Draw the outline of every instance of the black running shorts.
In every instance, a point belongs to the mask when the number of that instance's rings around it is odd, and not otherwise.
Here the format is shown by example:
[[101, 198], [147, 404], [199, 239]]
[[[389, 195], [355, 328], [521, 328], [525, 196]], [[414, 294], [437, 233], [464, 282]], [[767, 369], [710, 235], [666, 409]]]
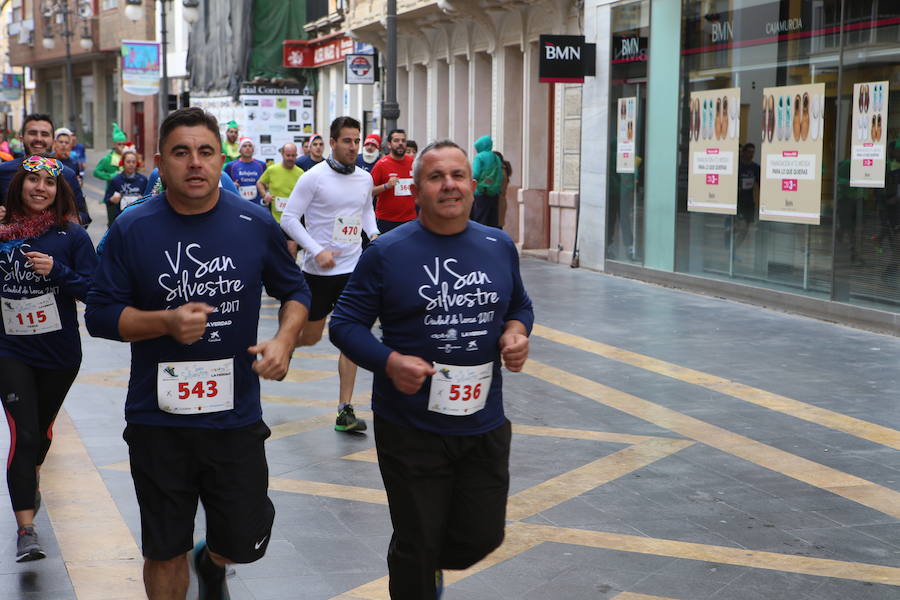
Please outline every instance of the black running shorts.
[[312, 300], [309, 312], [308, 321], [318, 321], [325, 318], [334, 308], [346, 284], [349, 280], [351, 273], [327, 276], [310, 274], [304, 271], [304, 277], [311, 292]]
[[167, 560], [185, 553], [193, 547], [193, 531], [198, 499], [202, 502], [206, 513], [206, 538], [210, 550], [237, 563], [252, 563], [264, 555], [269, 541], [275, 513], [273, 504], [268, 497], [268, 469], [263, 445], [271, 432], [262, 420], [252, 425], [235, 429], [175, 428], [128, 424], [123, 437], [128, 444], [132, 475], [140, 511], [143, 556], [156, 560]]

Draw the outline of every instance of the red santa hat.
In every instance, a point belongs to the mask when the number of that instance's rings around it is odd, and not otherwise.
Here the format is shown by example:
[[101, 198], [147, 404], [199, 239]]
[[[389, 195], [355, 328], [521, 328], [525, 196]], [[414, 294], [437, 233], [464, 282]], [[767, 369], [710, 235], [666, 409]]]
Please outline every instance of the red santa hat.
[[249, 137], [243, 136], [239, 138], [239, 148], [248, 143], [252, 145], [253, 145], [253, 140]]
[[380, 148], [382, 144], [381, 137], [377, 134], [369, 134], [365, 139], [363, 145], [374, 144]]

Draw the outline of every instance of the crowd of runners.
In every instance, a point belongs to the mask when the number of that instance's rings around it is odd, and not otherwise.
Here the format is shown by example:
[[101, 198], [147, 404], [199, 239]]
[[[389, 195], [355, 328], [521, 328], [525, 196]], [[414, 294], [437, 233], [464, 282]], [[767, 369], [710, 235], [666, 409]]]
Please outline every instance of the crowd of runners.
[[[83, 301], [88, 334], [131, 344], [130, 376], [124, 410], [131, 471], [140, 511], [145, 588], [149, 599], [185, 598], [193, 568], [202, 599], [228, 598], [226, 566], [262, 559], [278, 519], [269, 497], [265, 441], [269, 435], [260, 404], [260, 378], [277, 381], [286, 377], [296, 347], [318, 344], [330, 314], [329, 337], [340, 352], [336, 431], [357, 434], [368, 429], [351, 404], [358, 365], [373, 373], [372, 402], [375, 444], [394, 531], [387, 552], [390, 594], [393, 599], [426, 600], [442, 595], [444, 569], [467, 569], [502, 544], [509, 482], [510, 424], [503, 411], [501, 367], [520, 372], [526, 360], [534, 312], [520, 276], [516, 245], [499, 227], [503, 211], [500, 196], [510, 170], [485, 137], [478, 140], [474, 168], [462, 147], [450, 140], [437, 140], [418, 149], [401, 129], [361, 138], [361, 123], [350, 117], [335, 118], [326, 134], [312, 134], [301, 147], [286, 143], [271, 165], [254, 158], [255, 146], [232, 120], [221, 137], [217, 119], [197, 107], [173, 111], [161, 124], [154, 170], [145, 178], [139, 154], [116, 125], [111, 149], [92, 172], [104, 182], [108, 231], [95, 249], [85, 229], [91, 222], [82, 187], [86, 161], [73, 151], [72, 131], [54, 128], [50, 115], [28, 115], [22, 130], [23, 154], [0, 164], [0, 304], [0, 394], [11, 433], [6, 482], [17, 525], [17, 561], [46, 557], [33, 521], [41, 505], [40, 470], [51, 446], [53, 422], [80, 368], [82, 354], [76, 304]], [[263, 292], [280, 302], [277, 331], [270, 339], [257, 339]], [[206, 539], [194, 540], [194, 517], [199, 501], [206, 514]]]

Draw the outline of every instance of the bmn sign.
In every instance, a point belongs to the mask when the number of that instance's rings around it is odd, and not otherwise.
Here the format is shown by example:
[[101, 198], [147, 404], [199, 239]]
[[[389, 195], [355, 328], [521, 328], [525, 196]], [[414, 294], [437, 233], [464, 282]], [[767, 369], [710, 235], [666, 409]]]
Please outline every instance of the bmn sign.
[[539, 41], [540, 56], [539, 67], [539, 81], [544, 82], [571, 83], [583, 83], [585, 76], [591, 76], [595, 74], [596, 44], [586, 44], [584, 36], [560, 35], [541, 35]]

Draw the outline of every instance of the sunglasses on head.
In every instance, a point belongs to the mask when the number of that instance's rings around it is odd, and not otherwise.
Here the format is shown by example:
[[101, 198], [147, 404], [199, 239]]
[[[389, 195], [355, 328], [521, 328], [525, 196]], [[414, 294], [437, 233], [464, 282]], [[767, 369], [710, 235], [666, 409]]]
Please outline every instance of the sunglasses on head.
[[56, 159], [34, 155], [29, 157], [23, 161], [22, 166], [26, 171], [33, 172], [37, 172], [41, 170], [47, 171], [52, 177], [57, 177], [61, 174], [62, 168], [62, 164]]

